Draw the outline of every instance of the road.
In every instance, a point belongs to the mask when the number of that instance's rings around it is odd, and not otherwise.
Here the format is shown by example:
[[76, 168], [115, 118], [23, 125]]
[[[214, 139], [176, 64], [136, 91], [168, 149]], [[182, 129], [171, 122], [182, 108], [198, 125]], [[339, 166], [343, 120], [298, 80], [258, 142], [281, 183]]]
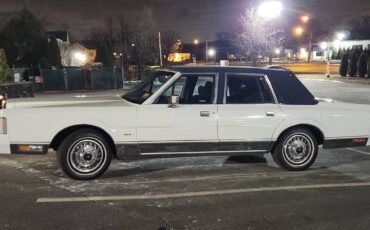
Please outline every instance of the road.
[[[317, 161], [311, 170], [303, 172], [287, 172], [277, 167], [269, 155], [261, 156], [182, 158], [176, 159], [157, 159], [134, 162], [122, 162], [114, 161], [109, 171], [100, 180], [84, 182], [73, 181], [65, 177], [56, 164], [55, 153], [51, 152], [44, 156], [0, 156], [0, 195], [1, 199], [0, 218], [0, 229], [174, 229], [368, 229], [370, 224], [370, 147], [357, 149], [321, 150]], [[370, 86], [313, 79], [303, 79], [304, 84], [317, 96], [351, 102], [370, 104]]]

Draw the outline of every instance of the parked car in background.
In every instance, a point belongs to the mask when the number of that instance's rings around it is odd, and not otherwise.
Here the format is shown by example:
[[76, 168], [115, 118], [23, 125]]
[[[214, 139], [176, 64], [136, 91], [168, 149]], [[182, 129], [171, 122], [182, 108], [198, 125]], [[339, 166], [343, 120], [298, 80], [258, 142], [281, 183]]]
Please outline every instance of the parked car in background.
[[370, 121], [370, 106], [318, 101], [295, 76], [292, 72], [281, 69], [238, 67], [198, 67], [180, 67], [158, 70], [147, 80], [139, 84], [124, 96], [100, 99], [81, 98], [73, 101], [14, 103], [8, 103], [7, 108], [0, 111], [0, 152], [10, 154], [45, 154], [51, 148], [57, 151], [57, 157], [63, 171], [73, 179], [84, 180], [99, 178], [107, 169], [113, 157], [125, 160], [166, 157], [238, 155], [254, 153], [271, 153], [275, 162], [283, 168], [294, 171], [305, 170], [313, 164], [318, 154], [318, 146], [322, 145], [326, 148], [356, 147], [369, 145]]

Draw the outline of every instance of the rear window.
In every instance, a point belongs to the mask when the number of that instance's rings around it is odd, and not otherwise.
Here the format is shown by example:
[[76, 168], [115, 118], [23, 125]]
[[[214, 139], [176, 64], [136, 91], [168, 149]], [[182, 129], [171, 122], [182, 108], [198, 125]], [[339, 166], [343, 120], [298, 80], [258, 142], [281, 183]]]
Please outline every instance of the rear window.
[[318, 102], [305, 86], [302, 83], [293, 73], [276, 71], [268, 74], [268, 77], [271, 83], [274, 90], [279, 103], [291, 105], [314, 105], [318, 104]]

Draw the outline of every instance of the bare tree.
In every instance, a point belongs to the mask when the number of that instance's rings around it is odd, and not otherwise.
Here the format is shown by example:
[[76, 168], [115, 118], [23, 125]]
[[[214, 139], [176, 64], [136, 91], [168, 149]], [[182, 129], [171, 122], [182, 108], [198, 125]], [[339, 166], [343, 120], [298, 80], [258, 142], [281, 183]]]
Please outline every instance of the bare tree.
[[273, 50], [282, 46], [285, 40], [284, 31], [273, 24], [271, 20], [264, 19], [258, 15], [256, 9], [252, 8], [247, 8], [245, 12], [241, 17], [240, 22], [241, 24], [240, 31], [238, 31], [234, 40], [235, 46], [244, 54], [248, 53], [251, 55], [253, 64], [255, 67], [257, 64], [257, 57], [264, 54], [269, 56], [270, 62], [272, 62], [272, 54]]
[[133, 34], [132, 29], [130, 25], [130, 21], [128, 17], [124, 16], [120, 16], [118, 19], [118, 23], [117, 38], [118, 44], [121, 50], [123, 55], [122, 57], [126, 66], [127, 70], [129, 66], [130, 56], [132, 59], [133, 53]]
[[158, 57], [157, 52], [158, 48], [157, 47], [157, 40], [158, 40], [155, 29], [156, 25], [153, 18], [153, 14], [151, 9], [144, 7], [143, 12], [138, 13], [131, 17], [130, 23], [132, 27], [133, 43], [135, 46], [134, 52], [135, 52], [137, 59], [138, 68], [139, 74], [139, 79], [141, 79], [142, 66], [154, 62], [155, 57]]
[[168, 56], [172, 53], [176, 52], [179, 48], [178, 43], [179, 34], [175, 31], [169, 30], [162, 32], [162, 46], [163, 54], [166, 58], [165, 59], [165, 65], [167, 65], [168, 61]]

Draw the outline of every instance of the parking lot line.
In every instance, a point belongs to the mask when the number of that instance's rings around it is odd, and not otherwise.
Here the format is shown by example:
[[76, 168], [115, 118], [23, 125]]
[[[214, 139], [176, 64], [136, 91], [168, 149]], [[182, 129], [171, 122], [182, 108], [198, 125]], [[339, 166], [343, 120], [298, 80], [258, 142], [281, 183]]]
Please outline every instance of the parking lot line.
[[363, 151], [351, 148], [348, 148], [346, 149], [352, 151], [363, 154], [370, 155], [370, 153], [368, 152]]
[[343, 188], [347, 187], [351, 188], [356, 187], [365, 187], [370, 186], [370, 182], [359, 182], [357, 183], [347, 183], [325, 184], [300, 185], [292, 186], [263, 187], [257, 188], [235, 189], [228, 190], [208, 191], [193, 192], [181, 193], [163, 194], [153, 195], [149, 194], [145, 195], [129, 195], [107, 196], [97, 196], [77, 197], [43, 198], [39, 198], [35, 201], [38, 203], [63, 203], [80, 202], [103, 201], [121, 201], [144, 200], [164, 199], [177, 198], [196, 197], [207, 196], [226, 195], [230, 194], [251, 193], [257, 192], [280, 191], [285, 191], [300, 190], [313, 189], [336, 188]]

